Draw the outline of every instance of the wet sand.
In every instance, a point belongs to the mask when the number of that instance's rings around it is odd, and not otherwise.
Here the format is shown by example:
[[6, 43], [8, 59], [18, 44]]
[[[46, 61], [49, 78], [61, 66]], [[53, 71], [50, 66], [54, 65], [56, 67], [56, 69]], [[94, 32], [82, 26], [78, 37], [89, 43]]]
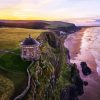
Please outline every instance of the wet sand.
[[[88, 41], [84, 42], [84, 38], [86, 34], [87, 33], [83, 33], [88, 29], [86, 28], [85, 28], [80, 31], [72, 34], [68, 36], [66, 40], [65, 41], [64, 45], [69, 49], [71, 57], [71, 61], [72, 63], [76, 63], [78, 68], [80, 72], [80, 75], [83, 80], [88, 82], [88, 86], [84, 86], [84, 94], [78, 98], [80, 99], [78, 100], [100, 100], [100, 77], [97, 72], [96, 67], [97, 64], [96, 63], [95, 59], [93, 55], [90, 51], [91, 48], [86, 47], [87, 45], [86, 43], [88, 43], [89, 42], [93, 43], [91, 41], [91, 37], [88, 36], [87, 39], [88, 37]], [[81, 61], [85, 61], [87, 64], [92, 70], [92, 74], [88, 76], [84, 76], [82, 73], [81, 69], [80, 64]]]

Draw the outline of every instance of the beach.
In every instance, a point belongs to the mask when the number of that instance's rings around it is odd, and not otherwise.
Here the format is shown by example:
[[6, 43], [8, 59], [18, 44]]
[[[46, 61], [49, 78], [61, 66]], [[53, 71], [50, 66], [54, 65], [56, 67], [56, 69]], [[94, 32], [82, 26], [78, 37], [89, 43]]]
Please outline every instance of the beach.
[[[88, 86], [84, 86], [84, 94], [78, 98], [80, 99], [78, 100], [100, 100], [100, 65], [99, 67], [100, 63], [100, 36], [99, 31], [100, 33], [100, 28], [92, 27], [93, 28], [89, 27], [91, 28], [84, 28], [78, 32], [76, 32], [72, 34], [71, 34], [67, 37], [65, 41], [64, 46], [69, 49], [71, 58], [71, 62], [77, 64], [77, 68], [79, 69], [80, 75], [83, 80], [88, 82]], [[83, 61], [86, 62], [89, 68], [90, 67], [92, 71], [92, 74], [88, 76], [84, 76], [82, 73], [80, 63], [81, 62]]]

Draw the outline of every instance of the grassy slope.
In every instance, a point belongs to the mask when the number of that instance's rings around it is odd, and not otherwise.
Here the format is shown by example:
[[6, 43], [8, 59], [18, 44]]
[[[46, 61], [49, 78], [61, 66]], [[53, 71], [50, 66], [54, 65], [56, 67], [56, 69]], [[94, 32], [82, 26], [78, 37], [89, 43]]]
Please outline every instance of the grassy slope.
[[[4, 76], [4, 79], [2, 80], [6, 80], [6, 78], [10, 81], [11, 81], [13, 82], [9, 84], [13, 85], [13, 89], [14, 87], [16, 92], [15, 94], [20, 91], [22, 90], [20, 89], [23, 89], [27, 83], [27, 77], [26, 70], [30, 63], [31, 62], [23, 61], [20, 57], [20, 55], [18, 55], [10, 53], [7, 53], [3, 55], [0, 57], [0, 67], [1, 71], [0, 69], [0, 74]], [[6, 91], [2, 91], [2, 95], [4, 92]], [[14, 89], [12, 92], [13, 92], [12, 95], [14, 93]], [[2, 89], [3, 87], [2, 86], [2, 82], [1, 85]], [[10, 86], [8, 83], [8, 88]], [[6, 88], [5, 86], [4, 89]], [[1, 80], [1, 76], [0, 78]], [[5, 98], [4, 100], [6, 100]], [[23, 84], [24, 83], [26, 84]]]
[[17, 28], [0, 28], [0, 49], [12, 49], [16, 47], [19, 47], [20, 42], [27, 37], [28, 37], [28, 36], [30, 33], [33, 38], [37, 38], [41, 33], [45, 31], [46, 30], [35, 30], [31, 29]]
[[14, 90], [14, 85], [12, 81], [5, 77], [0, 74], [0, 100], [9, 100], [9, 99], [12, 94]]
[[[45, 42], [46, 36], [45, 38], [46, 35], [43, 35], [43, 37], [41, 36], [43, 39], [45, 37], [43, 44], [41, 48], [41, 54], [42, 54], [41, 58], [38, 63], [37, 61], [36, 64], [33, 66], [32, 66], [30, 70], [31, 70], [32, 77], [33, 79], [31, 80], [35, 80], [32, 84], [31, 88], [27, 96], [26, 98], [25, 96], [25, 100], [32, 100], [33, 93], [34, 95], [35, 93], [35, 98], [33, 99], [38, 100], [60, 100], [60, 93], [61, 89], [67, 85], [71, 84], [70, 83], [70, 74], [69, 74], [70, 72], [68, 71], [68, 67], [66, 63], [66, 51], [63, 46], [59, 40], [61, 47], [60, 49], [59, 47], [53, 48], [46, 40]], [[56, 86], [52, 89], [49, 87], [51, 86], [50, 82], [50, 78], [52, 74], [53, 73], [55, 72], [56, 76], [58, 75], [57, 81]], [[41, 68], [42, 74], [38, 74], [38, 75], [36, 74], [37, 70], [36, 70], [38, 66]], [[55, 35], [49, 35], [51, 36], [50, 40], [52, 43], [53, 36]], [[48, 91], [48, 96], [45, 97], [45, 92]], [[56, 41], [57, 43], [57, 36], [56, 39], [54, 43], [53, 43], [54, 45]], [[59, 73], [59, 69], [60, 67], [60, 71]], [[37, 83], [34, 82], [39, 82]], [[58, 64], [59, 63], [61, 64]], [[58, 71], [58, 74], [57, 73]]]
[[51, 21], [37, 20], [1, 20], [0, 23], [0, 27], [14, 27], [23, 28], [21, 27], [26, 28], [30, 28], [31, 29], [35, 28], [42, 29], [48, 27], [46, 28], [53, 29], [57, 29], [59, 27], [69, 27], [74, 25], [75, 24], [60, 21]]
[[17, 71], [15, 72], [19, 71], [20, 72], [21, 71], [22, 72], [26, 71], [27, 67], [28, 65], [29, 67], [30, 62], [25, 61], [21, 59], [20, 55], [18, 55], [11, 53], [8, 53], [4, 54], [4, 55], [0, 57], [0, 66], [4, 66], [2, 67], [4, 68], [11, 71]]
[[45, 23], [50, 24], [46, 27], [53, 29], [57, 29], [59, 27], [69, 27], [73, 25], [75, 25], [70, 23], [58, 21], [48, 21]]
[[[1, 79], [0, 84], [0, 88], [5, 88], [3, 90], [5, 91], [3, 91], [0, 89], [1, 92], [0, 95], [1, 93], [0, 98], [5, 96], [4, 95], [6, 95], [6, 97], [8, 97], [10, 98], [7, 99], [2, 99], [5, 100], [11, 100], [10, 96], [11, 97], [12, 96], [15, 94], [18, 94], [21, 90], [22, 92], [22, 90], [25, 86], [27, 83], [26, 84], [27, 80], [26, 78], [27, 76], [25, 72], [18, 72], [14, 73], [16, 72], [11, 72], [4, 70], [0, 69], [0, 76], [4, 76], [3, 77], [3, 80], [2, 77], [0, 77], [0, 81]], [[7, 84], [7, 88], [10, 88], [12, 90], [10, 91], [9, 89], [9, 94], [4, 94], [6, 93], [6, 84]], [[4, 81], [8, 80], [9, 84]], [[5, 83], [2, 82], [2, 80], [5, 82]], [[3, 85], [4, 84], [5, 84], [5, 86]], [[11, 95], [9, 95], [10, 93]], [[10, 87], [11, 86], [13, 87]]]

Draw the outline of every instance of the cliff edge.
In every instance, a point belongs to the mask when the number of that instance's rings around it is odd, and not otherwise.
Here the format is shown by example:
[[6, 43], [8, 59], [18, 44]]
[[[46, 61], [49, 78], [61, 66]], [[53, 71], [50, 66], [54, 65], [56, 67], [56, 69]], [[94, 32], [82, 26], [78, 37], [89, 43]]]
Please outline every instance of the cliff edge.
[[49, 32], [45, 32], [38, 37], [37, 40], [42, 43], [41, 48], [41, 56], [39, 60], [34, 62], [30, 69], [31, 75], [31, 86], [27, 94], [24, 98], [24, 100], [78, 100], [78, 96], [83, 94], [84, 93], [83, 88], [84, 83], [80, 77], [79, 72], [77, 68], [76, 64], [71, 64], [73, 63], [68, 62], [68, 58], [70, 61], [70, 57], [68, 57], [69, 53], [69, 51], [63, 46], [65, 36], [61, 36], [56, 33], [56, 32], [51, 31]]

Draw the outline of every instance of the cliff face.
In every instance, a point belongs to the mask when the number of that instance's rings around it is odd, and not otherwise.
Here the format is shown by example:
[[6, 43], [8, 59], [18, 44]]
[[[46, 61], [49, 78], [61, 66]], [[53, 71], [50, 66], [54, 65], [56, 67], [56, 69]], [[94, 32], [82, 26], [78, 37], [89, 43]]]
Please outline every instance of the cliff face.
[[68, 52], [69, 51], [65, 49], [63, 45], [63, 43], [64, 37], [59, 36], [54, 32], [45, 32], [38, 37], [38, 41], [39, 41], [42, 43], [41, 48], [41, 58], [37, 61], [35, 61], [30, 70], [32, 76], [31, 79], [31, 86], [29, 90], [29, 91], [24, 99], [25, 100], [76, 100], [77, 96], [82, 94], [83, 92], [83, 82], [80, 77], [77, 69], [75, 64], [68, 63], [67, 61], [68, 57], [67, 58]]

